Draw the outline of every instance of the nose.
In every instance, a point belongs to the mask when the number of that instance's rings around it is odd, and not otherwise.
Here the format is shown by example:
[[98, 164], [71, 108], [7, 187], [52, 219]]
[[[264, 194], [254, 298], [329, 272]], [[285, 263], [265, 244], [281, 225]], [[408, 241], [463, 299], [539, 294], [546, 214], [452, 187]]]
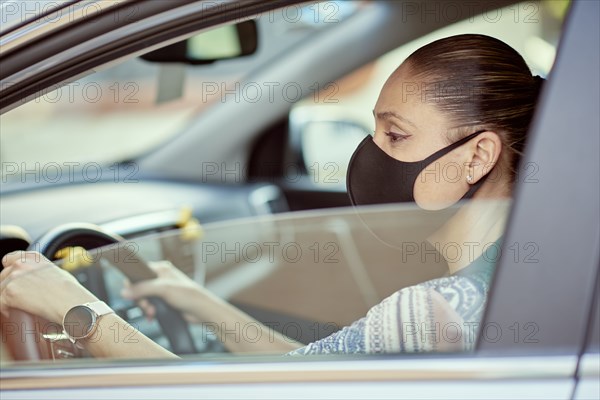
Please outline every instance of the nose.
[[375, 131], [373, 135], [373, 140], [374, 142], [380, 149], [385, 151], [385, 134]]
[[373, 136], [373, 142], [384, 152], [391, 157], [394, 157], [385, 133], [376, 131]]

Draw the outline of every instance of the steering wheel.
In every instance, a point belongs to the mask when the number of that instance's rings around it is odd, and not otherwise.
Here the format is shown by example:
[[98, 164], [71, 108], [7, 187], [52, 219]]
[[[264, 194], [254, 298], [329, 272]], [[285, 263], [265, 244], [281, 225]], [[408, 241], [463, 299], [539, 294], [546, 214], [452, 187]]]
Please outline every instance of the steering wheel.
[[[60, 226], [49, 231], [29, 246], [28, 250], [39, 252], [49, 259], [54, 261], [57, 251], [67, 247], [79, 246], [89, 250], [124, 241], [121, 236], [105, 231], [97, 225], [81, 223], [73, 223]], [[43, 344], [45, 340], [40, 338], [43, 333], [40, 328], [49, 325], [38, 317], [29, 314], [19, 310], [11, 310], [10, 321], [20, 328], [22, 335], [8, 335], [22, 340], [13, 340], [8, 345], [12, 350], [14, 360], [38, 360], [49, 357], [43, 350]], [[180, 312], [169, 305], [159, 297], [149, 297], [149, 302], [155, 307], [157, 320], [164, 334], [167, 338], [173, 352], [180, 355], [197, 353], [190, 327]], [[107, 294], [101, 268], [90, 267], [86, 270], [88, 287], [100, 300], [107, 301]], [[141, 263], [145, 262], [136, 256], [136, 262]], [[36, 335], [31, 335], [34, 331]]]

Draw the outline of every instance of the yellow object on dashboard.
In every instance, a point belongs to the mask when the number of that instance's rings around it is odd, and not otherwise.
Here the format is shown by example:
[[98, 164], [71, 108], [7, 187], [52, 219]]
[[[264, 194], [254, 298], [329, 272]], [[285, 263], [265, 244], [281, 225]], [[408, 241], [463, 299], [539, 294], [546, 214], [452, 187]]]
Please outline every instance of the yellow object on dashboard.
[[61, 268], [70, 272], [80, 268], [87, 267], [93, 264], [94, 259], [86, 249], [77, 245], [76, 247], [68, 247], [61, 249], [55, 253], [55, 258], [62, 260]]
[[193, 211], [191, 206], [185, 206], [181, 208], [179, 220], [176, 222], [177, 227], [181, 229], [181, 238], [184, 240], [197, 240], [201, 238], [204, 234], [203, 229], [201, 225], [197, 219], [193, 217]]

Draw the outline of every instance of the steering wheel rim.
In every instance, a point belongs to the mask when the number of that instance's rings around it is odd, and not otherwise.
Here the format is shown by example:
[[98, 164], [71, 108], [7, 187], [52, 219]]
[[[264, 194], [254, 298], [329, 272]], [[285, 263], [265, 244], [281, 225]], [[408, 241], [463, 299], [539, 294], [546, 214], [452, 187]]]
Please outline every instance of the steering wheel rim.
[[[88, 250], [124, 241], [123, 237], [106, 231], [97, 225], [85, 223], [69, 223], [50, 230], [29, 246], [28, 250], [39, 252], [50, 260], [55, 260], [57, 251], [65, 247], [80, 246]], [[189, 325], [180, 312], [169, 305], [159, 297], [153, 297], [148, 299], [156, 309], [156, 318], [163, 332], [171, 345], [171, 350], [177, 354], [193, 354], [197, 352]], [[36, 335], [27, 335], [21, 340], [11, 344], [13, 351], [13, 357], [17, 360], [39, 360], [45, 358], [39, 344], [45, 341], [39, 337], [41, 333], [39, 329], [40, 325], [40, 318], [19, 310], [12, 310], [10, 321], [18, 325], [22, 332], [36, 332]], [[102, 301], [107, 299], [105, 289], [103, 293], [95, 293]], [[102, 280], [102, 287], [104, 287], [104, 279], [101, 274], [97, 278]]]
[[61, 249], [67, 247], [79, 246], [88, 250], [92, 250], [99, 247], [125, 241], [125, 239], [119, 235], [108, 232], [97, 225], [89, 223], [71, 223], [61, 225], [48, 231], [29, 246], [29, 251], [37, 251], [51, 260], [56, 260], [55, 254]]

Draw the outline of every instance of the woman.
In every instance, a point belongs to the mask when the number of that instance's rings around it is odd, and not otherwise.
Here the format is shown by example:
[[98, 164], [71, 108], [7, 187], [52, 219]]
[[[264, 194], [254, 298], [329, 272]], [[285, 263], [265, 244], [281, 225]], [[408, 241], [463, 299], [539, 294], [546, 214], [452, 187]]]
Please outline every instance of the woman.
[[[376, 129], [373, 138], [367, 137], [356, 150], [349, 167], [348, 190], [353, 204], [412, 202], [427, 210], [444, 209], [464, 199], [495, 199], [510, 198], [517, 167], [543, 78], [533, 77], [521, 55], [501, 41], [483, 35], [460, 35], [436, 41], [417, 50], [389, 77], [382, 90], [374, 110]], [[231, 352], [273, 352], [297, 354], [344, 353], [364, 353], [469, 349], [474, 337], [461, 330], [479, 322], [486, 298], [495, 258], [479, 247], [474, 254], [465, 247], [464, 257], [448, 259], [449, 275], [400, 290], [373, 307], [364, 318], [324, 339], [303, 347], [299, 343], [275, 333], [261, 335], [259, 340], [251, 343], [237, 340], [223, 341]], [[4, 314], [13, 306], [58, 323], [73, 306], [99, 301], [70, 275], [36, 253], [14, 252], [3, 258], [4, 271], [0, 275], [0, 303]], [[153, 264], [160, 278], [131, 286], [122, 294], [132, 299], [158, 295], [190, 317], [226, 328], [236, 324], [257, 323], [254, 319], [199, 286], [167, 262]], [[427, 239], [436, 243], [498, 243], [504, 226], [504, 213], [480, 209], [474, 204], [461, 206], [457, 212]], [[121, 338], [130, 333], [127, 323], [109, 311], [99, 319], [99, 329], [113, 334], [79, 341], [93, 355], [99, 357], [171, 357], [175, 356], [138, 332], [135, 343], [111, 340], [119, 333]], [[453, 165], [459, 173], [448, 179], [435, 173]], [[435, 329], [436, 324], [455, 329], [455, 333]], [[148, 313], [152, 316], [153, 308], [143, 303]], [[51, 292], [50, 301], [44, 296]]]

